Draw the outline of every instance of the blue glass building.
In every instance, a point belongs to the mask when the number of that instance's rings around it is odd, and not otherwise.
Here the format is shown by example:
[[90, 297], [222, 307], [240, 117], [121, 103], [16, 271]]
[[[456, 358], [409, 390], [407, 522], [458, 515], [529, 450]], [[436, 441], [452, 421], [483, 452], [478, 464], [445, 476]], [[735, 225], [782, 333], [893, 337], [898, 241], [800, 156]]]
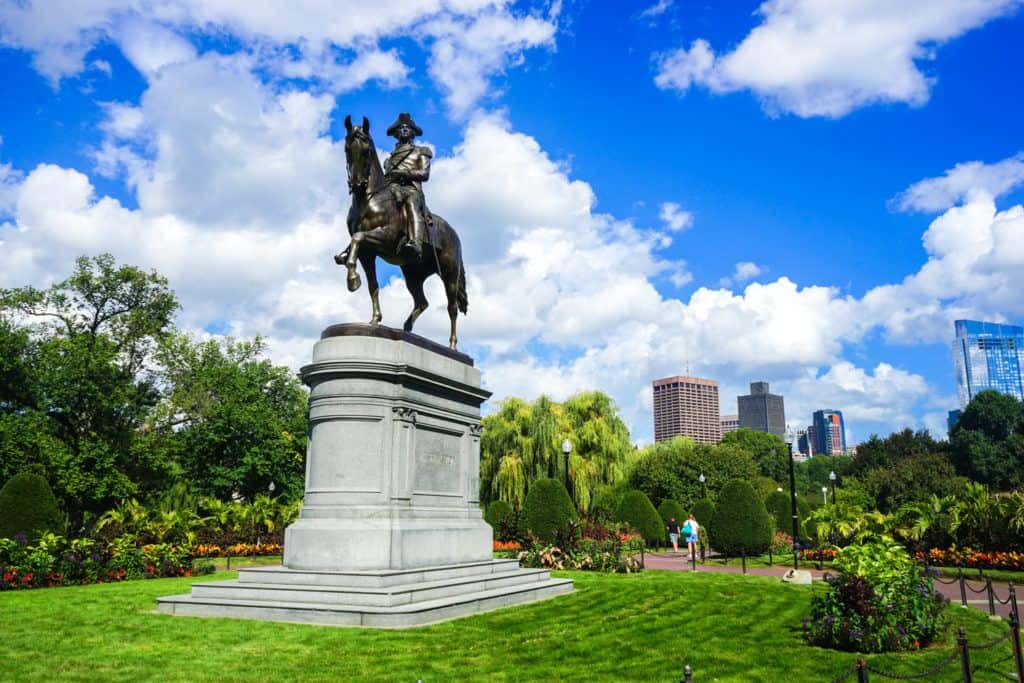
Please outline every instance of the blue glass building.
[[845, 430], [845, 425], [841, 411], [830, 409], [814, 411], [812, 418], [815, 444], [814, 449], [815, 455], [823, 454], [833, 456], [843, 455], [846, 451]]
[[966, 320], [956, 320], [955, 325], [956, 338], [953, 344], [953, 355], [957, 378], [958, 399], [963, 409], [975, 395], [984, 390], [992, 390], [1013, 396], [1020, 400], [1024, 399], [1024, 327], [997, 323]]

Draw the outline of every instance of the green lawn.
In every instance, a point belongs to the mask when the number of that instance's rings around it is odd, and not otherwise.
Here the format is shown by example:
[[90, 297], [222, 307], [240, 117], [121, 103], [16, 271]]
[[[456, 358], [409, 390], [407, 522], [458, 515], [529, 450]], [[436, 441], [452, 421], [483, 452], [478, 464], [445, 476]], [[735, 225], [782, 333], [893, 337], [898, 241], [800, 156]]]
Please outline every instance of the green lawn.
[[[808, 610], [810, 590], [762, 577], [648, 571], [639, 575], [558, 574], [576, 579], [577, 593], [543, 603], [504, 610], [415, 630], [381, 631], [158, 615], [153, 612], [157, 596], [187, 592], [191, 579], [166, 579], [91, 586], [0, 593], [0, 657], [3, 680], [162, 681], [425, 681], [679, 681], [685, 663], [693, 665], [696, 681], [828, 681], [853, 662], [855, 655], [810, 648], [801, 642], [800, 625]], [[951, 626], [965, 625], [972, 641], [982, 643], [1006, 631], [1005, 623], [990, 622], [979, 610], [948, 609]], [[949, 650], [870, 658], [877, 667], [905, 673], [923, 669]], [[972, 654], [976, 665], [991, 668], [994, 651], [1003, 660], [1009, 653], [1008, 646]], [[999, 671], [1010, 671], [1010, 660], [997, 664]], [[209, 579], [231, 578], [235, 573], [222, 572]]]

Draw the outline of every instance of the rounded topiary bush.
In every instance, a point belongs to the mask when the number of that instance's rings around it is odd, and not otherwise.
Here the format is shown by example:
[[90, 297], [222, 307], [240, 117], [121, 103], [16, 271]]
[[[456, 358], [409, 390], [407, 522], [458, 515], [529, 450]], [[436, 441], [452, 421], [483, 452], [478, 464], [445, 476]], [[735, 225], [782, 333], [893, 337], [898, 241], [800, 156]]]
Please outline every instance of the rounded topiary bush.
[[36, 474], [27, 472], [14, 475], [0, 490], [0, 538], [13, 538], [22, 533], [30, 539], [34, 539], [46, 533], [64, 533], [64, 519], [59, 509], [58, 504], [46, 479]]
[[511, 505], [505, 501], [499, 500], [490, 503], [486, 508], [484, 514], [485, 521], [492, 527], [495, 539], [502, 541], [508, 541], [515, 540], [516, 535], [517, 523], [515, 512]]
[[790, 497], [787, 493], [779, 491], [772, 491], [765, 499], [765, 506], [769, 514], [773, 518], [774, 529], [791, 533], [792, 522], [791, 501]]
[[711, 526], [714, 548], [728, 556], [759, 554], [767, 550], [772, 540], [772, 524], [764, 504], [751, 485], [745, 480], [733, 480], [726, 483], [720, 493]]
[[700, 543], [706, 547], [710, 534], [710, 525], [712, 524], [715, 510], [715, 505], [708, 500], [703, 498], [698, 500], [691, 506], [691, 513], [694, 517], [700, 526]]
[[641, 534], [646, 543], [656, 543], [662, 540], [665, 536], [664, 524], [659, 514], [647, 496], [640, 490], [630, 490], [623, 495], [615, 515], [615, 521], [627, 523]]
[[664, 524], [667, 525], [670, 519], [674, 518], [681, 528], [686, 518], [686, 513], [681, 503], [675, 500], [670, 499], [666, 499], [658, 506], [657, 510]]
[[530, 488], [522, 508], [522, 521], [527, 531], [544, 543], [554, 543], [558, 531], [577, 518], [577, 514], [566, 488], [561, 482], [547, 478], [535, 480]]

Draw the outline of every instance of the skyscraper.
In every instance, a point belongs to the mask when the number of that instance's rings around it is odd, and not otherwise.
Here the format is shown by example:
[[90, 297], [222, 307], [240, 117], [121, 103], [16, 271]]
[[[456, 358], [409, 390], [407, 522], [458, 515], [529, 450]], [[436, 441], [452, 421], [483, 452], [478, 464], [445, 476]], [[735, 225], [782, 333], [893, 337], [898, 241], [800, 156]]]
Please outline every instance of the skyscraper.
[[965, 408], [972, 398], [982, 391], [991, 390], [1010, 395], [1024, 401], [1024, 328], [1005, 324], [966, 320], [956, 320], [955, 325], [956, 338], [952, 344], [954, 361], [957, 377], [957, 390], [961, 408]]
[[722, 436], [739, 428], [739, 420], [738, 415], [722, 415], [720, 419]]
[[774, 434], [780, 437], [785, 435], [786, 427], [784, 411], [784, 398], [780, 395], [774, 395], [769, 392], [769, 382], [751, 382], [750, 387], [750, 395], [737, 397], [738, 410], [740, 427]]
[[715, 444], [721, 440], [721, 427], [719, 409], [718, 385], [716, 381], [700, 378], [676, 376], [653, 381], [654, 409], [654, 428], [656, 441], [668, 440], [677, 436], [687, 436], [698, 442]]
[[813, 412], [813, 421], [815, 441], [814, 448], [814, 453], [833, 456], [842, 455], [846, 452], [845, 425], [841, 411], [826, 409]]
[[805, 456], [810, 457], [814, 455], [813, 427], [810, 427], [806, 430], [797, 430], [797, 451]]

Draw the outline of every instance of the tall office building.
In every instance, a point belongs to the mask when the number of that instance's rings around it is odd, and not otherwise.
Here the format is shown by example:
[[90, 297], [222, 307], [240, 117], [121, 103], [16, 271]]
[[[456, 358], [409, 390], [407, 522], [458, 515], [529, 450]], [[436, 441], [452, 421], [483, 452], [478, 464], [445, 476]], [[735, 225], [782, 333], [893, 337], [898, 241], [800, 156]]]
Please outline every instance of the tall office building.
[[739, 419], [738, 415], [722, 415], [720, 419], [722, 436], [739, 428]]
[[769, 382], [751, 382], [750, 387], [750, 395], [737, 397], [738, 412], [740, 427], [774, 434], [780, 437], [784, 437], [786, 430], [784, 407], [784, 400], [782, 396], [771, 394], [769, 390]]
[[715, 444], [721, 440], [721, 428], [719, 406], [718, 386], [717, 381], [691, 377], [676, 376], [653, 381], [654, 409], [654, 428], [656, 441], [668, 440], [677, 436], [687, 436], [698, 442]]
[[1010, 395], [1024, 401], [1024, 327], [996, 323], [966, 320], [956, 320], [955, 325], [956, 338], [952, 344], [954, 363], [957, 375], [957, 390], [961, 408], [965, 408], [972, 398], [982, 391], [991, 390]]
[[810, 427], [806, 430], [797, 430], [797, 451], [807, 457], [812, 457], [814, 454], [813, 431], [813, 427]]
[[813, 413], [813, 420], [815, 440], [814, 453], [833, 456], [842, 455], [846, 452], [845, 425], [841, 411], [833, 410], [818, 410]]

